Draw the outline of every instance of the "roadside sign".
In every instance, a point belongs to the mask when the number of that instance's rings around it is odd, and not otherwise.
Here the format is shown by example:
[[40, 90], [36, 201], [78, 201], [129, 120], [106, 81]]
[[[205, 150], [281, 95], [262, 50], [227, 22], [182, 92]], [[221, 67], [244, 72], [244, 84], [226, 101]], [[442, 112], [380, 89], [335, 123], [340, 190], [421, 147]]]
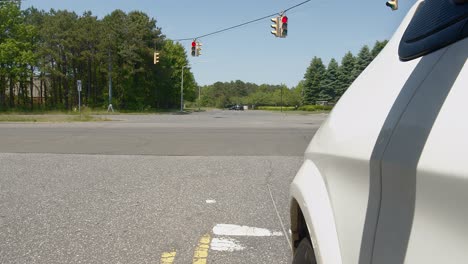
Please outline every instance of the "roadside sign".
[[80, 117], [81, 120], [81, 98], [82, 84], [81, 80], [77, 80], [77, 84], [78, 96], [78, 100], [79, 104], [78, 102], [79, 106], [78, 104], [79, 107]]
[[78, 92], [81, 92], [82, 90], [82, 84], [81, 80], [77, 80], [77, 88]]

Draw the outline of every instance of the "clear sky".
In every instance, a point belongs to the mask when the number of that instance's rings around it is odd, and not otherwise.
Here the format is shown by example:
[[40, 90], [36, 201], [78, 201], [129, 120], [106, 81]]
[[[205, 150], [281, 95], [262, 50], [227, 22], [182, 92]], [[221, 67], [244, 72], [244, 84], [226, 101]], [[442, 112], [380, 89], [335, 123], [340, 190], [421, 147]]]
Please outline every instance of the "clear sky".
[[[254, 83], [285, 84], [289, 87], [295, 86], [303, 77], [306, 69], [314, 56], [321, 57], [326, 65], [333, 56], [339, 61], [348, 50], [356, 55], [364, 43], [372, 47], [376, 40], [382, 40], [390, 38], [415, 0], [401, 1], [399, 11], [392, 12], [385, 4], [385, 0], [358, 0], [354, 1], [332, 0], [314, 0], [286, 13], [289, 19], [288, 30], [288, 37], [284, 39], [276, 38], [270, 33], [271, 21], [267, 19], [239, 28], [219, 34], [200, 39], [203, 45], [202, 56], [192, 58], [189, 53], [191, 40], [182, 42], [188, 54], [196, 80], [201, 85], [210, 84], [219, 81], [241, 80]], [[127, 12], [137, 10], [143, 11], [157, 20], [157, 25], [169, 39], [189, 38], [202, 35], [278, 12], [299, 3], [304, 0], [237, 0], [233, 1], [219, 0], [114, 0], [110, 1], [90, 0], [23, 0], [23, 8], [33, 6], [39, 9], [65, 9], [81, 14], [88, 9], [101, 18], [117, 8]]]

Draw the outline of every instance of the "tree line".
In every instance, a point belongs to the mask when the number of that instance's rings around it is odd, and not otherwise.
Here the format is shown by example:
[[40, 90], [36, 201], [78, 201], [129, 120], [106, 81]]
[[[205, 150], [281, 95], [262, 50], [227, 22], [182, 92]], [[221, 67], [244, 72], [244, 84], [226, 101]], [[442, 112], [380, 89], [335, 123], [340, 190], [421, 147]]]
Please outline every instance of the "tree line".
[[280, 106], [282, 101], [284, 105], [298, 105], [301, 101], [301, 95], [299, 90], [295, 89], [289, 89], [284, 85], [273, 85], [265, 84], [259, 85], [252, 83], [246, 83], [240, 80], [228, 82], [219, 82], [201, 87], [202, 93], [201, 102], [202, 106], [208, 106], [222, 108], [237, 104], [242, 105], [248, 105], [261, 106], [265, 105], [272, 106]]
[[[81, 15], [64, 10], [54, 10], [46, 11], [33, 8], [21, 10], [21, 0], [0, 0], [0, 110], [17, 109], [59, 109], [70, 110], [77, 105], [78, 97], [76, 86], [77, 80], [82, 80], [82, 89], [83, 103], [91, 107], [105, 107], [109, 102], [109, 81], [112, 80], [112, 104], [117, 108], [140, 110], [151, 108], [175, 108], [179, 106], [181, 73], [184, 69], [184, 95], [187, 100], [194, 100], [196, 84], [193, 75], [188, 68], [181, 68], [189, 63], [183, 46], [165, 38], [155, 20], [139, 10], [127, 13], [117, 9], [100, 20], [89, 11]], [[160, 63], [153, 65], [153, 54], [157, 50], [160, 54]]]
[[[188, 101], [195, 101], [197, 86], [193, 75], [188, 68], [181, 68], [189, 63], [183, 46], [166, 38], [154, 19], [139, 11], [125, 12], [117, 10], [99, 20], [89, 10], [81, 15], [64, 10], [54, 10], [46, 11], [33, 8], [21, 10], [21, 0], [0, 0], [0, 110], [23, 109], [57, 109], [70, 110], [78, 104], [77, 80], [82, 80], [82, 103], [93, 108], [106, 107], [109, 102], [109, 85], [112, 85], [112, 104], [119, 109], [138, 110], [146, 110], [152, 108], [179, 108], [180, 102], [181, 73], [184, 69], [184, 98]], [[387, 41], [377, 41], [372, 49], [365, 45], [355, 57], [350, 51], [341, 60], [341, 65], [333, 58], [326, 67], [320, 57], [314, 57], [306, 71], [303, 79], [297, 86], [290, 89], [284, 85], [255, 84], [239, 81], [219, 82], [201, 87], [202, 95], [200, 103], [204, 106], [223, 107], [236, 104], [263, 106], [294, 106], [315, 104], [319, 101], [336, 102], [355, 79], [386, 45]], [[160, 54], [160, 63], [153, 65], [153, 54], [157, 50]]]
[[284, 85], [276, 85], [245, 83], [239, 80], [228, 82], [217, 82], [211, 85], [206, 85], [202, 87], [201, 105], [206, 106], [218, 107], [220, 108], [238, 104], [256, 106], [278, 106], [282, 105], [287, 106], [313, 105], [320, 101], [325, 101], [332, 104], [339, 100], [342, 95], [351, 84], [380, 52], [384, 48], [388, 41], [377, 41], [372, 49], [366, 45], [361, 48], [356, 57], [351, 52], [347, 52], [341, 60], [341, 66], [334, 58], [330, 60], [328, 67], [324, 65], [321, 58], [314, 57], [306, 71], [304, 79], [300, 81], [298, 85], [289, 89]]
[[386, 40], [382, 41], [377, 41], [372, 49], [372, 51], [366, 44], [361, 48], [356, 57], [351, 52], [347, 52], [341, 59], [341, 66], [333, 57], [326, 67], [320, 57], [314, 57], [306, 71], [304, 78], [299, 85], [303, 91], [303, 104], [309, 105], [316, 104], [317, 101], [325, 101], [335, 103], [343, 94], [354, 81], [374, 59], [386, 45], [389, 42]]

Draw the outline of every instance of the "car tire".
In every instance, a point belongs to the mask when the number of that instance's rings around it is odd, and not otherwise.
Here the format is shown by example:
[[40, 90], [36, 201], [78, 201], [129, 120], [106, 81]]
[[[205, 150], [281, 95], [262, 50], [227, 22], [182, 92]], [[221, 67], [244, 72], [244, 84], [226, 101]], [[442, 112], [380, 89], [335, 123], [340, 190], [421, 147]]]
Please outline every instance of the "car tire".
[[316, 261], [313, 249], [311, 243], [308, 238], [304, 238], [299, 244], [294, 255], [293, 262], [291, 263], [296, 264], [316, 264]]

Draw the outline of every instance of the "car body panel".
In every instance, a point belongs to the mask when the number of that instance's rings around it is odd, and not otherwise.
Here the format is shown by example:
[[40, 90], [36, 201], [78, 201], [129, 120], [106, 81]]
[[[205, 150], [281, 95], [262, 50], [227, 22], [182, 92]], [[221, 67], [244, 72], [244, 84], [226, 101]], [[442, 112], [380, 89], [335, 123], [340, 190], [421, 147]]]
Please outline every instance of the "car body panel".
[[[306, 160], [301, 167], [290, 188], [290, 192], [301, 209], [306, 221], [308, 225], [308, 230], [311, 238], [311, 242], [316, 252], [320, 252], [320, 254], [316, 254], [316, 259], [318, 263], [341, 263], [341, 257], [334, 219], [333, 212], [331, 208], [329, 197], [325, 183], [316, 166], [310, 160]], [[300, 191], [305, 186], [310, 186], [310, 192], [306, 192]], [[313, 228], [315, 226], [319, 227], [321, 228]], [[310, 201], [314, 201], [312, 204]]]
[[[465, 39], [420, 58], [407, 62], [399, 61], [398, 54], [400, 39], [422, 1], [418, 1], [409, 12], [392, 38], [384, 49], [347, 90], [309, 144], [305, 154], [305, 160], [291, 187], [291, 199], [297, 201], [300, 206], [312, 240], [318, 263], [462, 263], [466, 258], [468, 230], [462, 225], [468, 214], [464, 201], [468, 201], [468, 169], [465, 163], [468, 152], [468, 141], [463, 139], [468, 133], [468, 127], [461, 118], [453, 119], [463, 111], [464, 101], [468, 98], [467, 63], [468, 41]], [[439, 254], [443, 242], [450, 246], [446, 253]], [[331, 253], [340, 254], [338, 258], [333, 258]], [[437, 253], [427, 254], [428, 249]], [[445, 223], [452, 224], [448, 228]]]
[[[401, 89], [417, 64], [418, 60], [404, 63], [399, 60], [397, 54], [400, 39], [411, 18], [411, 13], [415, 11], [417, 7], [415, 6], [385, 48], [357, 79], [343, 96], [317, 132], [306, 151], [305, 159], [313, 161], [318, 170], [323, 177], [330, 199], [340, 246], [340, 251], [343, 263], [358, 263], [368, 205], [370, 185], [369, 164], [374, 148], [385, 120], [399, 94]], [[310, 185], [301, 186], [303, 192], [310, 192]], [[310, 203], [314, 203], [319, 197], [306, 201], [306, 207]], [[374, 210], [373, 215], [376, 223], [378, 211]]]
[[[459, 118], [464, 109], [465, 102], [468, 97], [468, 70], [466, 64], [468, 56], [468, 39], [465, 39], [438, 51], [441, 55], [436, 64], [431, 67], [431, 71], [418, 88], [395, 129], [382, 161], [382, 200], [376, 236], [373, 263], [465, 263], [468, 232], [464, 221], [468, 216], [468, 208], [465, 204], [468, 199], [468, 172], [466, 162], [468, 151], [468, 142], [465, 138], [468, 133], [468, 124]], [[432, 251], [438, 254], [426, 254]]]

